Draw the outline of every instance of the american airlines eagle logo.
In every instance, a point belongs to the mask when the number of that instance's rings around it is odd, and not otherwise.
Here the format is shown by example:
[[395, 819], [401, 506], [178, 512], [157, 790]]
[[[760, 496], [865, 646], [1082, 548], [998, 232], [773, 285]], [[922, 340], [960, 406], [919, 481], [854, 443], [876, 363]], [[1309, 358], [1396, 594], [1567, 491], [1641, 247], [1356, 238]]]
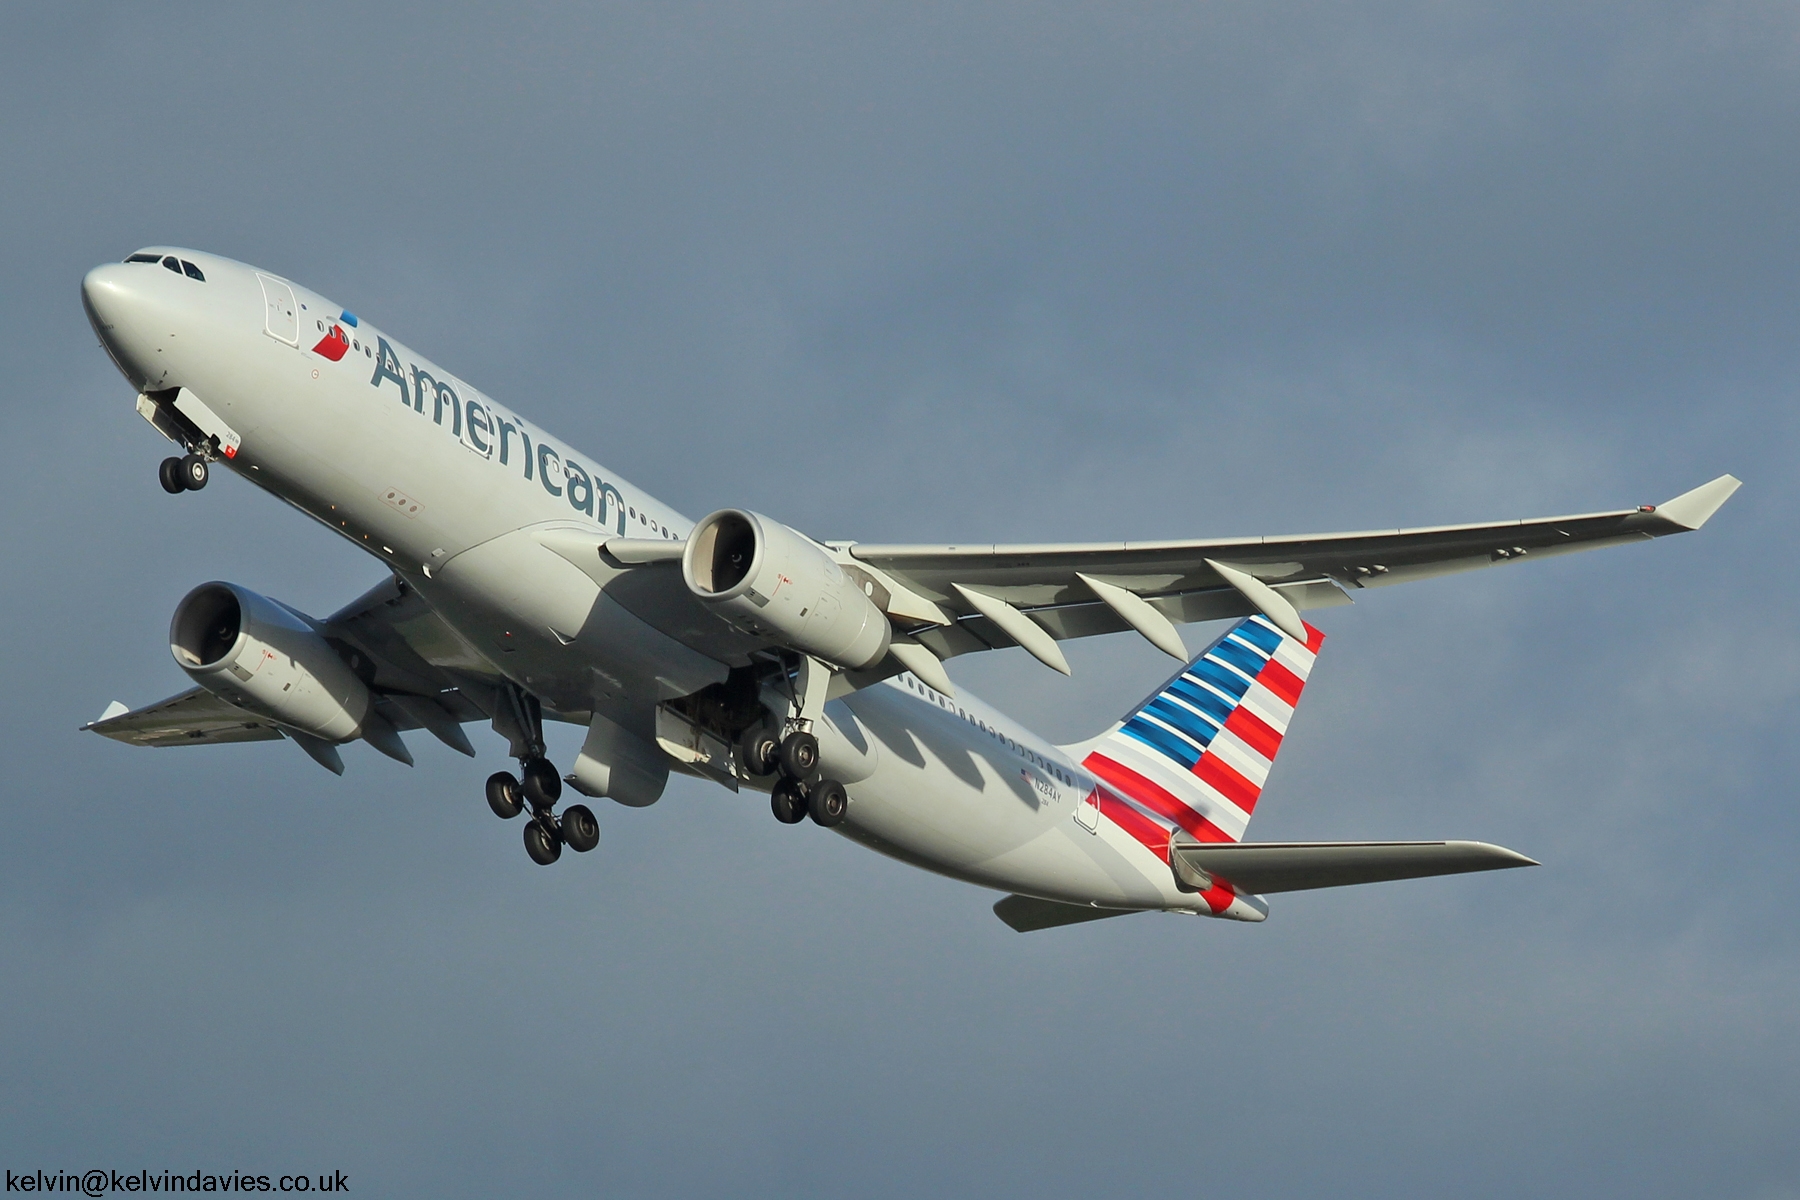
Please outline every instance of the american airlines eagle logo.
[[313, 352], [334, 362], [341, 361], [350, 348], [349, 339], [341, 326], [334, 323], [319, 342], [312, 348]]

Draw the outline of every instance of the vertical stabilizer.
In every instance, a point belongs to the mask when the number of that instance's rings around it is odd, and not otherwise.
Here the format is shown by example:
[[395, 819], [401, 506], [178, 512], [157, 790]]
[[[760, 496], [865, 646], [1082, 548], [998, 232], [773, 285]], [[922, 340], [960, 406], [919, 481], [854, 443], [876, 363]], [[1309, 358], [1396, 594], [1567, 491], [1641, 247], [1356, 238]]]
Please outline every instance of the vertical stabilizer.
[[1098, 810], [1093, 816], [1110, 821], [1166, 860], [1169, 839], [1179, 829], [1200, 842], [1235, 842], [1241, 840], [1325, 636], [1307, 624], [1305, 643], [1287, 635], [1260, 613], [1236, 624], [1119, 723], [1092, 742], [1066, 748], [1100, 784], [1087, 802]]

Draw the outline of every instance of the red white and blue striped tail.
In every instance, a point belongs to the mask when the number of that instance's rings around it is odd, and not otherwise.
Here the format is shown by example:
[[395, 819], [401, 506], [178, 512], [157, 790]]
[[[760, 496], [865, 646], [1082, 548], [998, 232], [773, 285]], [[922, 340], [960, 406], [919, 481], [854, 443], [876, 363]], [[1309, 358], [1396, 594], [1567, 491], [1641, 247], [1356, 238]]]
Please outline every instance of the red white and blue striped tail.
[[1109, 820], [1166, 861], [1169, 838], [1178, 828], [1201, 842], [1240, 841], [1254, 810], [1325, 635], [1308, 625], [1305, 644], [1287, 636], [1260, 614], [1240, 621], [1114, 728], [1081, 748], [1080, 762], [1099, 784], [1085, 802], [1099, 809], [1089, 819]]

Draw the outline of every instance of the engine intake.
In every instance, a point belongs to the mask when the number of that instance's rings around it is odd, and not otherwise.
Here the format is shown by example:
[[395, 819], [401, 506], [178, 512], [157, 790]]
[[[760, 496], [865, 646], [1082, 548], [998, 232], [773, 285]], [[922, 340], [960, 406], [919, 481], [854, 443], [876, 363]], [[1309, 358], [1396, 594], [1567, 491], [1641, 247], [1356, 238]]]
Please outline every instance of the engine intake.
[[374, 702], [369, 690], [337, 653], [302, 617], [275, 601], [230, 583], [210, 582], [194, 589], [178, 604], [170, 628], [171, 651], [179, 666], [198, 684], [236, 706], [296, 730], [334, 743], [362, 736]]
[[750, 511], [725, 509], [709, 515], [690, 533], [682, 559], [683, 580], [695, 596], [738, 628], [840, 667], [855, 669], [871, 666], [887, 655], [892, 629], [885, 614], [817, 543], [789, 527]]

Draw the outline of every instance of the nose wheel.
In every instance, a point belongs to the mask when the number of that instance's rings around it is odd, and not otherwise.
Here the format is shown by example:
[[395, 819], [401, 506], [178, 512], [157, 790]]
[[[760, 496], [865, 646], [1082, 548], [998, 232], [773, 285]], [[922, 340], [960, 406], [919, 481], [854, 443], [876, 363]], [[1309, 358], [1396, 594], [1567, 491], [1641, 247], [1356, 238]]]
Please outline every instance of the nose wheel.
[[207, 460], [199, 454], [191, 453], [183, 457], [170, 457], [161, 462], [158, 473], [159, 481], [164, 490], [172, 494], [178, 494], [184, 491], [199, 491], [207, 485], [210, 473]]
[[518, 817], [528, 804], [533, 814], [523, 828], [523, 840], [527, 854], [535, 863], [547, 866], [559, 860], [564, 845], [580, 854], [596, 849], [600, 839], [599, 825], [593, 812], [584, 804], [571, 804], [559, 816], [554, 808], [561, 795], [562, 781], [553, 764], [543, 757], [532, 757], [522, 761], [520, 778], [505, 770], [490, 776], [486, 785], [487, 800], [492, 811], [503, 820]]

